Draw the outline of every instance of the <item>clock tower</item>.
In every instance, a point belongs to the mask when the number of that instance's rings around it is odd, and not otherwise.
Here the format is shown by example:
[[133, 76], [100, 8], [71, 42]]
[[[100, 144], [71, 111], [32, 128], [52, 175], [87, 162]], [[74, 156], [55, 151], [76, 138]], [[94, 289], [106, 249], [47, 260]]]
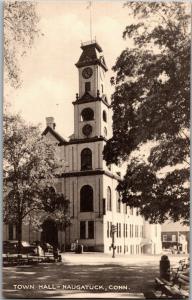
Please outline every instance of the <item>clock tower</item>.
[[100, 138], [102, 137], [106, 139], [110, 138], [112, 133], [111, 132], [110, 112], [109, 110], [110, 106], [106, 95], [105, 84], [105, 75], [108, 69], [107, 68], [104, 57], [102, 53], [102, 49], [96, 41], [81, 44], [82, 53], [76, 65], [78, 69], [79, 81], [79, 91], [76, 95], [76, 100], [77, 101], [73, 102], [74, 106], [74, 139]]
[[[74, 107], [74, 132], [68, 140], [63, 139], [55, 130], [55, 124], [53, 118], [47, 118], [47, 127], [43, 134], [56, 143], [59, 148], [58, 154], [64, 161], [63, 172], [55, 184], [55, 188], [59, 193], [62, 192], [69, 201], [70, 225], [66, 230], [58, 233], [58, 241], [60, 245], [65, 244], [67, 250], [71, 248], [75, 241], [84, 246], [84, 251], [98, 251], [110, 253], [116, 248], [117, 253], [122, 254], [161, 253], [161, 235], [159, 230], [156, 225], [147, 224], [143, 218], [135, 210], [128, 207], [120, 201], [117, 187], [121, 179], [121, 170], [118, 166], [114, 165], [107, 166], [103, 158], [103, 150], [107, 141], [112, 135], [112, 128], [110, 104], [106, 96], [105, 79], [107, 68], [101, 48], [95, 40], [81, 45], [82, 52], [76, 66], [78, 70], [79, 80], [79, 90], [73, 103]], [[115, 228], [115, 245], [112, 233]], [[41, 238], [37, 237], [36, 240]]]

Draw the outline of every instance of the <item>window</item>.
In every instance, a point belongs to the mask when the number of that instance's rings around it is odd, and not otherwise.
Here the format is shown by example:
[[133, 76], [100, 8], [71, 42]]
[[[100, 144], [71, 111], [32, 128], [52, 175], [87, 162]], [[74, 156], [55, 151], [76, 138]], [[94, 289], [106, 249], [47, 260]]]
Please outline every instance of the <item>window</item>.
[[172, 240], [172, 235], [169, 233], [167, 236], [167, 241], [171, 242]]
[[92, 151], [88, 148], [86, 148], [82, 150], [81, 155], [81, 170], [91, 170], [92, 168]]
[[94, 111], [90, 108], [85, 108], [81, 113], [81, 121], [90, 121], [94, 119]]
[[87, 92], [91, 91], [91, 83], [89, 82], [85, 82], [85, 92]]
[[80, 239], [94, 239], [94, 221], [80, 221]]
[[105, 200], [107, 199], [103, 198], [102, 205], [103, 203], [103, 215], [107, 214], [106, 213], [106, 201]]
[[88, 221], [88, 239], [94, 239], [94, 221]]
[[103, 94], [104, 91], [104, 87], [102, 83], [101, 85], [101, 91]]
[[107, 236], [109, 239], [109, 222], [107, 222]]
[[80, 193], [80, 211], [83, 212], [88, 212], [93, 211], [93, 190], [91, 186], [87, 185], [86, 185], [82, 187]]
[[133, 237], [134, 235], [134, 225], [132, 224], [130, 224], [130, 237]]
[[110, 222], [110, 237], [112, 237], [112, 222]]
[[13, 231], [13, 224], [9, 224], [8, 226], [9, 236], [9, 240], [13, 240], [13, 234], [14, 236]]
[[119, 237], [121, 237], [121, 223], [119, 223]]
[[104, 136], [107, 137], [107, 129], [108, 128], [104, 127]]
[[86, 222], [84, 221], [80, 221], [80, 239], [85, 239], [86, 237]]
[[133, 208], [130, 208], [130, 214], [133, 215]]
[[172, 242], [176, 242], [176, 235], [172, 235]]
[[110, 211], [112, 210], [112, 206], [111, 195], [111, 190], [109, 186], [107, 189], [107, 210]]
[[130, 254], [134, 254], [134, 245], [131, 245], [130, 248]]
[[119, 237], [119, 233], [118, 224], [117, 222], [117, 232], [116, 230], [117, 234], [117, 237]]
[[135, 237], [139, 237], [139, 226], [137, 225], [135, 225]]
[[167, 235], [163, 235], [163, 241], [166, 242], [167, 240]]
[[117, 208], [117, 212], [119, 212], [120, 214], [121, 210], [121, 206], [119, 194], [120, 193], [116, 192], [116, 198]]
[[107, 115], [105, 109], [103, 112], [103, 121], [106, 122], [107, 122]]

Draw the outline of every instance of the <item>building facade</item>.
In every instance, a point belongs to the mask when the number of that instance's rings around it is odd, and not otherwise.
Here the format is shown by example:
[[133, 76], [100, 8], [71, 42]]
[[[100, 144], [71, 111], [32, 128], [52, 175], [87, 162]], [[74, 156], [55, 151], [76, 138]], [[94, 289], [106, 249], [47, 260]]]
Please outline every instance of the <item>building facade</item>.
[[178, 222], [174, 223], [169, 222], [165, 222], [162, 226], [162, 231], [161, 235], [162, 241], [162, 246], [163, 250], [170, 250], [174, 253], [182, 253], [186, 254], [189, 253], [190, 235], [190, 231], [189, 226], [187, 226], [183, 225]]
[[[56, 190], [63, 193], [70, 202], [70, 208], [71, 226], [67, 227], [66, 232], [58, 232], [58, 239], [60, 247], [64, 244], [66, 248], [70, 249], [72, 243], [78, 240], [79, 243], [84, 245], [84, 249], [88, 251], [98, 251], [107, 253], [112, 252], [112, 225], [115, 225], [116, 231], [114, 235], [115, 240], [116, 252], [120, 254], [139, 254], [143, 253], [156, 254], [161, 253], [161, 229], [160, 225], [151, 225], [147, 222], [138, 214], [136, 209], [130, 209], [127, 205], [122, 203], [116, 188], [121, 178], [121, 169], [114, 165], [107, 166], [103, 158], [103, 150], [107, 141], [112, 135], [112, 116], [109, 99], [107, 97], [105, 90], [105, 76], [107, 68], [101, 47], [95, 40], [81, 45], [82, 52], [76, 65], [79, 76], [79, 91], [74, 102], [74, 132], [68, 140], [63, 139], [55, 130], [54, 118], [47, 118], [47, 126], [44, 133], [47, 137], [58, 143], [59, 149], [59, 154], [64, 161], [65, 165], [61, 176], [55, 186]], [[41, 239], [41, 233], [36, 233], [36, 239]]]

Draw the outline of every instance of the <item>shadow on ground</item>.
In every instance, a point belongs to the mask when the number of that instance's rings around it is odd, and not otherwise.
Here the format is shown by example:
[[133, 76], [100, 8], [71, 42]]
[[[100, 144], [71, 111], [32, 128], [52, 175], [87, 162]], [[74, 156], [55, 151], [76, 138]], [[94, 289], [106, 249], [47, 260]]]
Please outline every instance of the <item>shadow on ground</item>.
[[[132, 264], [127, 265], [115, 264], [108, 264], [88, 265], [86, 264], [72, 265], [66, 262], [61, 263], [45, 264], [40, 264], [36, 266], [23, 266], [4, 268], [3, 273], [3, 294], [5, 298], [47, 298], [52, 297], [56, 298], [77, 293], [84, 293], [84, 290], [78, 290], [77, 285], [87, 285], [91, 286], [95, 285], [99, 285], [103, 286], [104, 290], [99, 290], [89, 289], [85, 292], [94, 293], [107, 293], [111, 292], [120, 293], [142, 293], [154, 286], [154, 279], [158, 274], [158, 267], [153, 265], [145, 264], [146, 265]], [[24, 285], [31, 285], [34, 287], [30, 289], [24, 289]], [[14, 288], [14, 285], [22, 285], [22, 289], [18, 288]], [[40, 288], [39, 285], [46, 285], [45, 289]], [[63, 285], [65, 286], [63, 290]]]

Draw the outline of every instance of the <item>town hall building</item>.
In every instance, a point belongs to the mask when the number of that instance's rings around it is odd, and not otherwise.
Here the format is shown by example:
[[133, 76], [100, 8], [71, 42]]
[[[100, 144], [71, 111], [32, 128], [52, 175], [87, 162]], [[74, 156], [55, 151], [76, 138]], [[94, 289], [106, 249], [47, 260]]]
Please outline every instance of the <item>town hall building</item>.
[[[70, 249], [71, 245], [75, 242], [82, 244], [87, 251], [96, 251], [108, 253], [112, 253], [112, 225], [115, 226], [114, 242], [117, 254], [139, 254], [143, 253], [156, 254], [161, 253], [161, 226], [154, 224], [152, 225], [147, 222], [138, 214], [136, 209], [131, 209], [125, 204], [121, 203], [119, 194], [116, 190], [117, 185], [122, 178], [121, 168], [114, 165], [107, 166], [103, 158], [103, 149], [108, 139], [112, 137], [112, 114], [110, 104], [110, 99], [107, 97], [105, 87], [105, 76], [107, 69], [101, 46], [95, 41], [80, 44], [82, 51], [79, 59], [76, 64], [79, 77], [79, 91], [76, 95], [76, 99], [72, 102], [74, 109], [74, 131], [67, 141], [57, 133], [55, 126], [54, 118], [50, 117], [46, 118], [47, 126], [43, 133], [46, 137], [55, 141], [58, 145], [60, 154], [65, 163], [62, 175], [55, 184], [55, 188], [58, 192], [62, 192], [70, 202], [70, 215], [71, 225], [66, 228], [66, 232], [58, 232], [58, 240], [60, 247], [64, 244], [66, 249]], [[41, 232], [34, 232], [31, 228], [31, 234], [30, 239], [41, 239]], [[23, 231], [23, 239], [27, 240], [29, 229]]]

